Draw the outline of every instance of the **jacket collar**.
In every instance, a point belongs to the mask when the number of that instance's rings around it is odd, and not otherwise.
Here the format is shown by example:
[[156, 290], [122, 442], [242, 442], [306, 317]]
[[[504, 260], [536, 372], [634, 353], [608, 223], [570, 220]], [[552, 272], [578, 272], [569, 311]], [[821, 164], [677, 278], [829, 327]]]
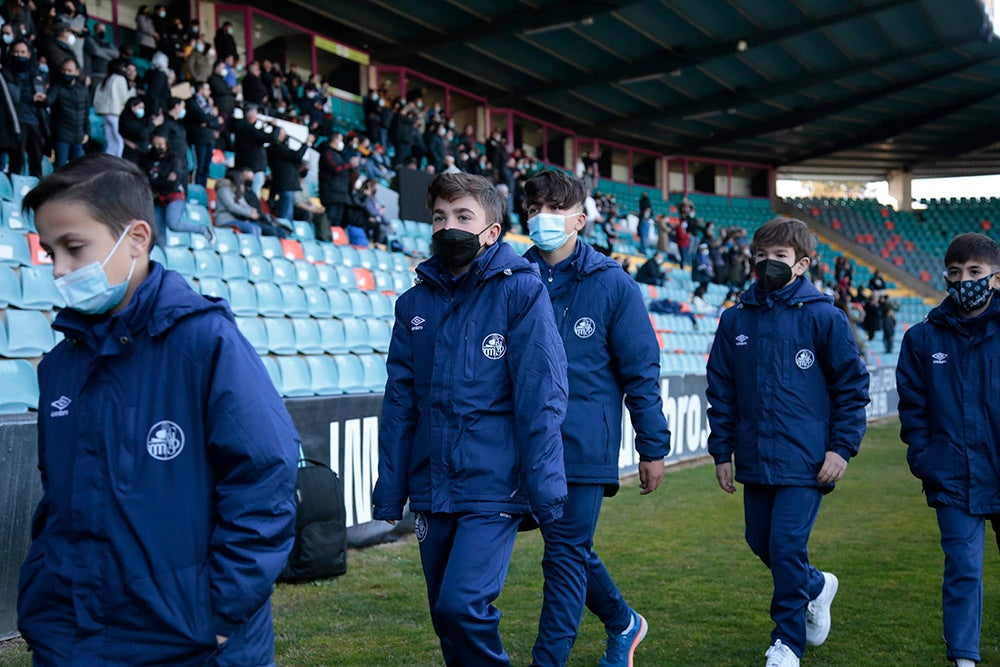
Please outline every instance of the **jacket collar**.
[[995, 292], [992, 297], [991, 301], [984, 312], [975, 318], [965, 318], [952, 298], [948, 296], [928, 314], [927, 320], [935, 325], [953, 329], [967, 335], [971, 335], [973, 330], [986, 321], [986, 325], [980, 331], [984, 331], [989, 335], [995, 334], [1000, 326], [1000, 295]]
[[[471, 263], [464, 280], [474, 277], [477, 282], [481, 283], [491, 279], [499, 274], [510, 275], [516, 271], [532, 271], [538, 273], [537, 268], [530, 264], [516, 253], [507, 242], [500, 241], [487, 248]], [[417, 266], [418, 280], [425, 280], [442, 289], [447, 289], [454, 282], [451, 273], [443, 265], [438, 257], [433, 256]]]
[[796, 307], [806, 303], [815, 302], [821, 302], [834, 303], [832, 298], [821, 293], [805, 276], [801, 276], [790, 284], [780, 289], [770, 293], [765, 292], [759, 282], [755, 282], [750, 288], [746, 290], [740, 298], [740, 305], [750, 307], [772, 306], [776, 304], [785, 304], [792, 307]]
[[[578, 239], [573, 254], [560, 264], [560, 269], [574, 272], [579, 279], [596, 272], [613, 268], [622, 268], [615, 260], [601, 254], [592, 248], [590, 244]], [[536, 246], [532, 246], [523, 256], [527, 261], [540, 266], [543, 262], [540, 252]]]

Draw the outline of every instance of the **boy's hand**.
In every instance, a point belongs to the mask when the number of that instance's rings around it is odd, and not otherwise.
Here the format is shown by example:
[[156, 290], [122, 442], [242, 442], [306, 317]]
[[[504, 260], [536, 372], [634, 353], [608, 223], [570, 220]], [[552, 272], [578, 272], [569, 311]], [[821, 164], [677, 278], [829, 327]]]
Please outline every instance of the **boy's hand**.
[[832, 451], [827, 451], [825, 457], [824, 463], [817, 477], [817, 481], [822, 484], [831, 484], [837, 482], [842, 478], [848, 463], [842, 456]]
[[727, 462], [716, 465], [716, 475], [720, 488], [721, 488], [728, 493], [733, 494], [736, 490], [733, 480], [732, 463], [731, 462]]
[[640, 485], [640, 495], [645, 495], [653, 492], [659, 487], [663, 479], [665, 466], [664, 461], [661, 459], [657, 461], [641, 461], [638, 465], [638, 469]]

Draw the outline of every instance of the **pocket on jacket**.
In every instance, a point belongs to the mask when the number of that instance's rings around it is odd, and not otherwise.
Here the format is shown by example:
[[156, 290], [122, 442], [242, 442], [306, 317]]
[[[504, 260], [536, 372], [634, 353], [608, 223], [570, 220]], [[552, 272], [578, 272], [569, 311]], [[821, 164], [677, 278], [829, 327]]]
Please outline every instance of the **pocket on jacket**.
[[463, 376], [465, 380], [474, 380], [476, 375], [475, 370], [476, 362], [481, 351], [480, 346], [477, 340], [477, 328], [475, 322], [471, 321], [466, 323], [464, 346], [464, 368]]
[[184, 643], [210, 647], [217, 647], [212, 610], [209, 564], [205, 563], [126, 582], [127, 594], [132, 603], [132, 609], [123, 610], [123, 618], [118, 620], [127, 626], [135, 626], [136, 630], [156, 635], [159, 643]]
[[464, 430], [458, 444], [458, 457], [459, 465], [456, 469], [456, 478], [463, 487], [466, 495], [479, 499], [509, 500], [518, 488], [521, 464], [515, 439], [508, 418], [484, 420], [472, 428]]
[[135, 481], [140, 454], [146, 451], [146, 433], [140, 433], [138, 427], [138, 412], [136, 408], [127, 406], [118, 406], [113, 423], [115, 432], [111, 436], [109, 442], [113, 445], [108, 447], [108, 455], [110, 459], [110, 470], [112, 470], [117, 488], [122, 491], [127, 491], [131, 489]]

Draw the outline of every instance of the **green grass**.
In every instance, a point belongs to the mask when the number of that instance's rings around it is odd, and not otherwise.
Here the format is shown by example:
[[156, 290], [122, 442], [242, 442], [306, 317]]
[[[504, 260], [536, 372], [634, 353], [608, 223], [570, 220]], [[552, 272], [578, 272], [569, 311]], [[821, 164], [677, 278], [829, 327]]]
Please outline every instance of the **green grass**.
[[[640, 499], [634, 481], [606, 501], [595, 544], [631, 604], [650, 620], [650, 633], [635, 655], [639, 666], [739, 666], [763, 664], [772, 626], [768, 614], [771, 578], [743, 541], [742, 500], [723, 493], [716, 485], [712, 465], [701, 465], [670, 473], [661, 491]], [[907, 469], [896, 422], [871, 427], [860, 454], [835, 492], [825, 499], [810, 542], [812, 563], [839, 574], [842, 586], [833, 608], [834, 627], [826, 644], [806, 652], [804, 663], [814, 667], [880, 665], [905, 666], [945, 665], [940, 606], [941, 556], [935, 519]], [[442, 664], [428, 614], [416, 542], [412, 539], [351, 553], [347, 576], [310, 585], [279, 586], [274, 596], [278, 659], [281, 666], [382, 665], [396, 667]], [[514, 665], [528, 665], [541, 599], [541, 540], [538, 531], [520, 535], [504, 592], [497, 604], [504, 614], [500, 629]], [[991, 533], [988, 537], [982, 650], [984, 666], [1000, 664], [1000, 564]], [[589, 614], [584, 619], [570, 665], [595, 665], [603, 649], [603, 630]], [[0, 650], [0, 665], [29, 665], [22, 645], [10, 644]]]

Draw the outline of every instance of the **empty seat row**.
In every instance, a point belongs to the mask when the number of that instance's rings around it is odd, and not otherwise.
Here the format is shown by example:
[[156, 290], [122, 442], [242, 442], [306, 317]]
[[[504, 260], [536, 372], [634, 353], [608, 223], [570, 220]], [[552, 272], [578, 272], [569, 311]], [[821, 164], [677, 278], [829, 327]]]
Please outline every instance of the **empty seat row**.
[[36, 310], [24, 310], [8, 309], [3, 312], [3, 321], [0, 327], [0, 357], [11, 358], [30, 358], [39, 357], [51, 350], [63, 336], [51, 328], [50, 321], [43, 312]]
[[239, 329], [259, 354], [293, 355], [300, 354], [388, 352], [392, 331], [392, 323], [382, 319], [349, 317], [319, 320], [304, 318], [293, 319], [278, 317], [237, 317], [236, 322]]
[[48, 310], [65, 307], [65, 301], [54, 285], [51, 266], [25, 266], [17, 270], [11, 267], [0, 265], [0, 307], [12, 307], [24, 309]]
[[394, 296], [376, 292], [347, 291], [337, 287], [325, 287], [314, 285], [300, 286], [296, 284], [253, 283], [237, 279], [226, 281], [216, 278], [202, 278], [197, 281], [197, 289], [204, 295], [225, 299], [236, 316], [298, 317], [312, 317], [320, 319], [344, 316], [371, 317], [392, 320], [394, 316]]
[[305, 356], [264, 357], [262, 360], [280, 394], [285, 397], [300, 397], [379, 392], [384, 391], [387, 378], [385, 356], [377, 354], [342, 354], [332, 355], [318, 354]]
[[39, 397], [39, 390], [36, 370], [30, 362], [22, 359], [0, 359], [0, 383], [4, 388], [0, 395], [0, 414], [8, 414], [23, 413], [31, 409], [37, 409]]

